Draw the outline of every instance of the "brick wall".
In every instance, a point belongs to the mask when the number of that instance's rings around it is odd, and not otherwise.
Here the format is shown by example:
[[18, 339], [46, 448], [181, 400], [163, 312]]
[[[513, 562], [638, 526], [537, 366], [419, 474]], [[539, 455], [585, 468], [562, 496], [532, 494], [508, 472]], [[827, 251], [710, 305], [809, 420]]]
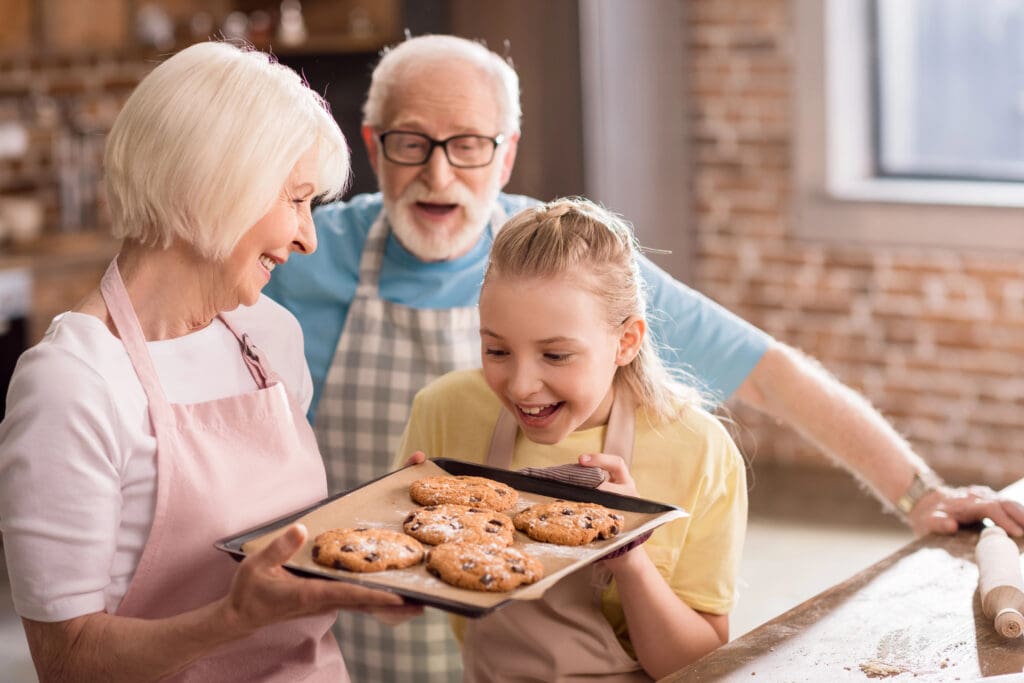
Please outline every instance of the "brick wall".
[[[786, 0], [696, 0], [688, 2], [694, 195], [698, 238], [697, 283], [700, 289], [781, 340], [807, 351], [847, 384], [862, 391], [948, 480], [1001, 486], [1024, 475], [1024, 256], [936, 249], [917, 250], [829, 246], [800, 242], [792, 230], [794, 44], [789, 5]], [[734, 409], [745, 450], [756, 459], [804, 464], [823, 462], [815, 450], [791, 432], [747, 410]]]

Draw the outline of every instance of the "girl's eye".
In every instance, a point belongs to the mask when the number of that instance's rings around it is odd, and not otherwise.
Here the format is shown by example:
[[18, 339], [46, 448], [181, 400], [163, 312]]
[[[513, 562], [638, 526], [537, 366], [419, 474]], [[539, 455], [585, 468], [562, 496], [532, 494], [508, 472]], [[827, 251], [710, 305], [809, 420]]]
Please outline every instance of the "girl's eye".
[[555, 362], [564, 362], [570, 359], [570, 357], [573, 355], [569, 353], [557, 353], [549, 352], [544, 354], [544, 356], [547, 360]]
[[508, 353], [500, 349], [485, 349], [485, 354], [492, 357], [504, 357]]

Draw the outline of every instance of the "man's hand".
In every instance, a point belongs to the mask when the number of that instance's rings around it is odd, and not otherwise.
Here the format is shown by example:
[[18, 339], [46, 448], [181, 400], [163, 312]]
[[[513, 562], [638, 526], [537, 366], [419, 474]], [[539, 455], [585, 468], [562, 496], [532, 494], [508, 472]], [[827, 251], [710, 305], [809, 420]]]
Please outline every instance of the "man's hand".
[[922, 497], [908, 515], [908, 522], [916, 535], [921, 536], [929, 533], [954, 534], [960, 526], [975, 523], [987, 517], [1004, 529], [1010, 536], [1017, 537], [1024, 535], [1024, 506], [1016, 502], [1000, 497], [991, 488], [983, 486], [972, 486], [956, 488], [942, 486]]

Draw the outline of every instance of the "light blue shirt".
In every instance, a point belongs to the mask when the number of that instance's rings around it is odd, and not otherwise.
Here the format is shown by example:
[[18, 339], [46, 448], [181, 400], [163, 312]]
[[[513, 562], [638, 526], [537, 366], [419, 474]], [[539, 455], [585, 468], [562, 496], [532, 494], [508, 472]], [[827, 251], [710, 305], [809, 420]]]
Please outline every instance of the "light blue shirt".
[[[313, 416], [358, 284], [359, 261], [370, 227], [382, 209], [381, 195], [377, 193], [357, 195], [347, 202], [338, 202], [316, 208], [314, 216], [319, 248], [311, 255], [293, 255], [286, 264], [278, 266], [263, 292], [289, 309], [298, 319], [304, 332], [305, 351], [313, 380], [314, 394], [309, 416]], [[640, 266], [649, 296], [648, 322], [660, 354], [669, 366], [687, 372], [710, 401], [717, 402], [729, 397], [751, 372], [769, 345], [771, 337], [699, 293], [677, 281], [641, 255]], [[380, 298], [415, 308], [435, 309], [476, 305], [491, 245], [489, 229], [470, 253], [450, 261], [423, 263], [389, 235], [381, 267]], [[500, 194], [498, 200], [508, 217], [537, 201], [525, 196]]]

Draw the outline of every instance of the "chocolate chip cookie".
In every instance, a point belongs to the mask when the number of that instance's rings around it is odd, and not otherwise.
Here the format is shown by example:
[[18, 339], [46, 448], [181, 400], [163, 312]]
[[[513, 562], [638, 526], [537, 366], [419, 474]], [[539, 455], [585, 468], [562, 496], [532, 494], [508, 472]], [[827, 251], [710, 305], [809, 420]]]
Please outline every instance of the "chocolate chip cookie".
[[410, 495], [413, 500], [421, 505], [455, 504], [486, 508], [498, 511], [508, 510], [514, 506], [518, 499], [518, 492], [506, 485], [483, 477], [463, 476], [439, 476], [427, 477], [413, 482], [410, 486]]
[[569, 502], [560, 500], [554, 502], [535, 505], [516, 514], [513, 519], [515, 527], [529, 536], [533, 540], [563, 545], [584, 545], [598, 539], [607, 539], [615, 536], [623, 529], [624, 517], [596, 503]]
[[511, 519], [507, 516], [488, 509], [454, 504], [426, 506], [412, 512], [405, 518], [403, 526], [406, 533], [423, 542], [433, 545], [450, 542], [463, 542], [507, 546], [512, 544], [514, 530]]
[[372, 572], [409, 567], [418, 563], [423, 559], [424, 549], [417, 540], [397, 531], [377, 528], [347, 528], [326, 531], [316, 536], [312, 550], [312, 558], [318, 564], [337, 569], [344, 569], [356, 572]]
[[516, 548], [510, 547], [484, 546], [468, 543], [445, 543], [432, 548], [428, 553], [426, 567], [427, 571], [449, 584], [466, 589], [491, 592], [505, 592], [523, 585], [528, 585], [542, 578], [544, 573], [543, 567], [538, 560]]

